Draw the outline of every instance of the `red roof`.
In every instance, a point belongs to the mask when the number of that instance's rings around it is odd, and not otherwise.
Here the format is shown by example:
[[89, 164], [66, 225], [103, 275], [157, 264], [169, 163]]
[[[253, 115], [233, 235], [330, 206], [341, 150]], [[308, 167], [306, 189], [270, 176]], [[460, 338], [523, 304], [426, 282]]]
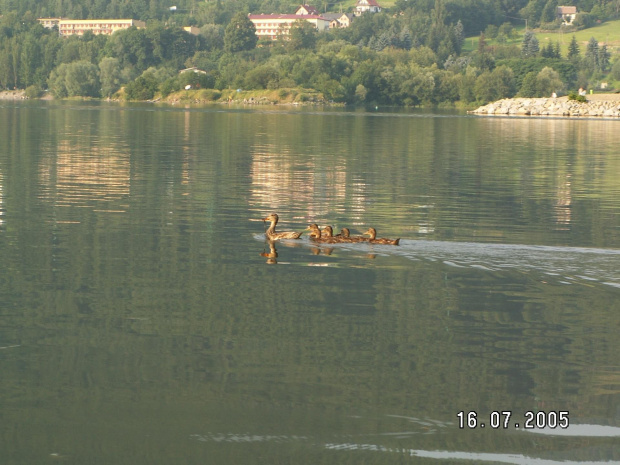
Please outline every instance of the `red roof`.
[[318, 10], [313, 6], [304, 4], [299, 7], [298, 7], [297, 11], [299, 11], [299, 9], [303, 7], [310, 15], [318, 15], [320, 14]]
[[[376, 0], [365, 0], [365, 3], [363, 4], [368, 4], [369, 6], [373, 6], [381, 8], [379, 4], [378, 4]], [[357, 5], [360, 5], [360, 1], [358, 0]]]

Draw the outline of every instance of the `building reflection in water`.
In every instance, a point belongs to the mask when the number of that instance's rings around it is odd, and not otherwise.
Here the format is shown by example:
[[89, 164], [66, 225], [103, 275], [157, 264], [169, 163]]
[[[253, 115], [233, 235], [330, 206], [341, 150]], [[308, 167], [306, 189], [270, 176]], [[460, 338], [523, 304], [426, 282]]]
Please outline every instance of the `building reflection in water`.
[[569, 229], [571, 221], [572, 194], [571, 187], [571, 173], [565, 173], [560, 175], [557, 182], [556, 193], [556, 199], [554, 207], [554, 214], [557, 225], [556, 229]]
[[5, 212], [4, 208], [3, 191], [4, 187], [3, 176], [2, 171], [0, 171], [0, 230], [1, 232], [4, 224], [4, 216]]
[[250, 205], [261, 211], [274, 211], [288, 213], [310, 220], [332, 217], [336, 215], [346, 215], [354, 220], [363, 218], [367, 202], [367, 185], [361, 180], [348, 180], [346, 159], [336, 156], [326, 161], [324, 157], [315, 156], [302, 160], [287, 150], [267, 145], [254, 147], [251, 154], [252, 160], [250, 171], [251, 181]]
[[55, 150], [50, 150], [47, 156], [43, 157], [39, 164], [39, 176], [42, 199], [53, 202], [54, 206], [61, 207], [69, 206], [76, 207], [101, 208], [105, 209], [101, 202], [117, 201], [127, 197], [130, 192], [130, 157], [128, 151], [119, 147], [109, 146], [105, 147], [93, 146], [84, 147], [67, 141], [61, 141]]

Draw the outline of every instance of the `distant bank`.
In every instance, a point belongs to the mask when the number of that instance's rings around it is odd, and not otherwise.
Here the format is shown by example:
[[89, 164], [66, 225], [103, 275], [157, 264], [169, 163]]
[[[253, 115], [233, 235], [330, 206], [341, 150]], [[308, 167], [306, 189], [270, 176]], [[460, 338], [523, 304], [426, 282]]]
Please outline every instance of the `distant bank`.
[[587, 102], [577, 102], [566, 97], [552, 98], [523, 98], [503, 99], [483, 106], [468, 113], [482, 115], [525, 116], [560, 116], [583, 117], [620, 117], [620, 94], [594, 94], [586, 96]]

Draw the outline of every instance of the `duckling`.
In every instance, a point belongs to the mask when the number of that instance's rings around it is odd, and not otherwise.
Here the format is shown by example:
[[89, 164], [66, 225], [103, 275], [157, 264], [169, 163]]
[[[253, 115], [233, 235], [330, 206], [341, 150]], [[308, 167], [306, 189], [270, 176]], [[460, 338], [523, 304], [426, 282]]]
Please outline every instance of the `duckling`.
[[312, 224], [306, 229], [311, 231], [309, 235], [312, 240], [316, 242], [327, 243], [334, 243], [335, 241], [332, 235], [333, 232], [331, 227], [327, 226], [322, 232], [316, 224]]
[[360, 242], [363, 240], [367, 240], [367, 238], [356, 237], [352, 237], [350, 236], [350, 232], [348, 228], [342, 228], [341, 233], [337, 234], [338, 235], [333, 236], [333, 238], [336, 242], [343, 243], [349, 243]]
[[373, 228], [369, 228], [364, 234], [364, 235], [368, 235], [370, 237], [366, 240], [371, 243], [391, 245], [399, 245], [400, 238], [395, 239], [393, 240], [385, 238], [381, 238], [377, 239], [376, 236], [376, 230]]
[[308, 228], [305, 229], [310, 231], [309, 236], [311, 239], [316, 240], [321, 238], [321, 232], [317, 224], [313, 223], [314, 224], [310, 224]]
[[267, 238], [271, 241], [282, 239], [299, 239], [303, 232], [276, 232], [275, 229], [279, 218], [276, 213], [273, 213], [263, 219], [263, 221], [270, 221], [271, 225], [270, 226], [265, 233]]
[[329, 225], [322, 229], [321, 236], [323, 238], [333, 238], [333, 230], [332, 226]]

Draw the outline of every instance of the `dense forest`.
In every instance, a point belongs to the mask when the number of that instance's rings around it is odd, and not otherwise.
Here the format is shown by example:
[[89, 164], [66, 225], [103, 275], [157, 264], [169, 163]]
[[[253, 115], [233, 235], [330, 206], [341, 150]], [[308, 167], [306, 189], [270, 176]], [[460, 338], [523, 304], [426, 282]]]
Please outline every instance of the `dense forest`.
[[[224, 89], [269, 89], [284, 97], [292, 89], [308, 89], [320, 93], [324, 99], [336, 102], [409, 105], [475, 104], [516, 95], [530, 97], [563, 94], [578, 87], [595, 87], [602, 81], [620, 81], [620, 59], [613, 63], [609, 49], [593, 37], [586, 45], [574, 39], [562, 54], [559, 42], [541, 45], [534, 31], [559, 29], [561, 21], [555, 19], [557, 0], [398, 0], [380, 13], [361, 15], [349, 27], [318, 34], [309, 24], [301, 20], [292, 27], [290, 36], [276, 41], [258, 41], [247, 13], [293, 12], [299, 4], [275, 0], [247, 0], [215, 1], [179, 0], [172, 11], [168, 0], [0, 0], [0, 89], [27, 89], [27, 96], [37, 96], [47, 88], [57, 97], [112, 97], [123, 87], [123, 98], [143, 100], [164, 96], [187, 87], [212, 90], [208, 98], [219, 99]], [[131, 18], [147, 21], [146, 29], [131, 28], [108, 37], [92, 35], [60, 37], [57, 30], [43, 28], [36, 19], [40, 17], [86, 18]], [[619, 17], [620, 0], [587, 0], [572, 2], [580, 12], [567, 33]], [[317, 3], [319, 10], [347, 11], [343, 4]], [[464, 53], [465, 37], [477, 36], [477, 47]], [[182, 30], [181, 25], [200, 28], [197, 36]], [[194, 66], [205, 73], [178, 72]], [[523, 24], [529, 24], [523, 35]]]

